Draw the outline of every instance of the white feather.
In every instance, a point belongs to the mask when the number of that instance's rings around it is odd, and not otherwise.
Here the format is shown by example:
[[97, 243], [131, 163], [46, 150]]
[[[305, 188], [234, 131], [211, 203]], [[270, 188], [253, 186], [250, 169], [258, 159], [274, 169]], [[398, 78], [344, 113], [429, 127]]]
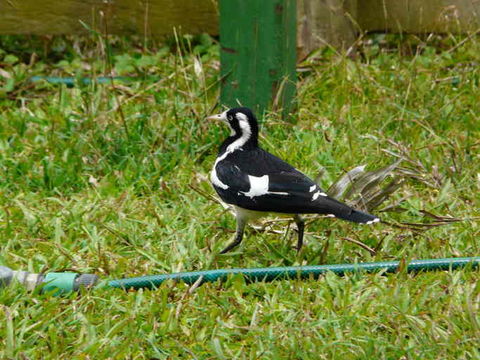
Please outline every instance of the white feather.
[[216, 166], [217, 162], [216, 162], [211, 172], [211, 174], [210, 178], [212, 183], [216, 186], [225, 190], [226, 190], [230, 187], [229, 186], [223, 183], [218, 177], [216, 171]]
[[249, 180], [250, 184], [250, 190], [247, 192], [242, 192], [244, 195], [251, 198], [264, 195], [268, 193], [269, 181], [269, 177], [266, 175], [259, 177], [248, 175]]
[[320, 196], [322, 196], [326, 197], [327, 195], [326, 193], [319, 191], [318, 191], [314, 193], [312, 197], [312, 201], [318, 200], [316, 199]]
[[244, 195], [251, 198], [268, 194], [281, 195], [290, 195], [286, 192], [272, 192], [268, 190], [269, 186], [269, 179], [268, 175], [266, 175], [259, 177], [248, 175], [249, 180], [250, 184], [250, 190], [247, 192], [239, 192]]

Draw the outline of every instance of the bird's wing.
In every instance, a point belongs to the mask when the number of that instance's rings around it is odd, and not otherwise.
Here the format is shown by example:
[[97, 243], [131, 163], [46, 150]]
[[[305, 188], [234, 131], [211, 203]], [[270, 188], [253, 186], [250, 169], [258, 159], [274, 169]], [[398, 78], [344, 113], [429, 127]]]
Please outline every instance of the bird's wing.
[[216, 175], [224, 187], [215, 186], [217, 191], [224, 201], [252, 210], [267, 211], [287, 213], [322, 213], [322, 207], [318, 205], [321, 197], [326, 198], [325, 192], [309, 178], [288, 164], [268, 153], [247, 154], [240, 152], [219, 162], [215, 169]]
[[380, 221], [377, 217], [354, 209], [328, 196], [321, 188], [305, 175], [287, 163], [263, 150], [259, 149], [255, 151], [236, 151], [216, 164], [214, 171], [216, 180], [214, 186], [217, 192], [224, 201], [250, 210], [296, 214], [307, 213], [330, 214], [348, 221], [360, 223], [371, 223]]
[[305, 175], [284, 161], [261, 149], [254, 151], [236, 151], [217, 164], [215, 168], [215, 174], [223, 187], [214, 186], [218, 193], [225, 202], [251, 210], [286, 213], [292, 214], [307, 213], [330, 214], [348, 221], [360, 223], [371, 223], [379, 221], [377, 217], [354, 209], [328, 196], [321, 188]]

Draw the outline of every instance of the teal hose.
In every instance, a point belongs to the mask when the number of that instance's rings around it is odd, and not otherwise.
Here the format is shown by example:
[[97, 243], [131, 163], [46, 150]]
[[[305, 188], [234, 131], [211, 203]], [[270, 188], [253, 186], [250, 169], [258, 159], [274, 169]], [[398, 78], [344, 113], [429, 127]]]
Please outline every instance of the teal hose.
[[44, 76], [32, 76], [30, 79], [31, 82], [36, 82], [45, 81], [49, 83], [56, 84], [63, 84], [72, 87], [80, 83], [85, 85], [90, 84], [94, 82], [101, 84], [106, 84], [111, 83], [112, 80], [116, 81], [125, 82], [135, 82], [148, 80], [151, 81], [158, 81], [160, 78], [152, 76], [140, 77], [118, 76], [107, 77], [101, 76], [93, 78], [85, 77], [76, 78], [74, 77], [66, 77]]
[[[341, 276], [347, 273], [362, 272], [370, 273], [375, 272], [383, 272], [388, 273], [395, 272], [403, 267], [399, 261], [392, 261], [390, 262], [378, 262], [366, 263], [308, 266], [302, 266], [262, 268], [255, 268], [251, 269], [245, 268], [209, 270], [205, 271], [185, 272], [169, 274], [145, 276], [114, 280], [108, 281], [105, 286], [116, 288], [129, 289], [136, 289], [145, 288], [150, 289], [159, 287], [164, 282], [168, 280], [179, 280], [189, 284], [208, 282], [214, 282], [219, 280], [224, 281], [231, 275], [242, 274], [248, 282], [266, 281], [265, 282], [282, 279], [309, 278], [317, 278], [323, 274], [331, 272]], [[429, 259], [425, 260], [414, 260], [405, 265], [407, 272], [414, 272], [440, 270], [452, 270], [469, 266], [476, 269], [480, 264], [480, 257], [465, 257], [463, 258]]]
[[438, 270], [451, 270], [469, 267], [473, 269], [480, 267], [480, 257], [465, 257], [459, 258], [416, 260], [406, 263], [397, 261], [366, 263], [310, 266], [243, 269], [224, 269], [146, 276], [107, 281], [103, 281], [98, 284], [98, 277], [93, 274], [81, 274], [69, 272], [53, 272], [45, 274], [37, 274], [24, 271], [15, 271], [5, 266], [0, 266], [0, 289], [14, 283], [19, 283], [31, 290], [39, 286], [43, 287], [41, 291], [59, 295], [64, 294], [84, 288], [103, 288], [107, 287], [124, 289], [157, 288], [164, 282], [168, 280], [179, 280], [189, 284], [208, 282], [223, 281], [232, 275], [241, 274], [249, 282], [304, 278], [317, 278], [326, 273], [331, 272], [340, 276], [349, 273], [370, 273], [374, 272], [389, 273], [404, 269], [408, 272], [414, 272]]

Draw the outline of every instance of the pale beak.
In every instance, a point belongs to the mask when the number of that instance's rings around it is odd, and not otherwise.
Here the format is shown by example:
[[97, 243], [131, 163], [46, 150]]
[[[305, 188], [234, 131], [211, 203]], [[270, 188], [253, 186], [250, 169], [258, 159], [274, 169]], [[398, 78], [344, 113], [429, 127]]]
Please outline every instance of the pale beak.
[[224, 113], [213, 115], [212, 115], [206, 118], [208, 120], [214, 120], [218, 121], [227, 122], [226, 113], [227, 112], [222, 112]]

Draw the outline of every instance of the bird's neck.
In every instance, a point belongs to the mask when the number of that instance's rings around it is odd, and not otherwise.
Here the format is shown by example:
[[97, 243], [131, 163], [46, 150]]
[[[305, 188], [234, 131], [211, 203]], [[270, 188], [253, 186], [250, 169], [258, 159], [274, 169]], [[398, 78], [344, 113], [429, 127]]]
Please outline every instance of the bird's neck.
[[222, 154], [226, 152], [232, 152], [238, 149], [241, 149], [245, 151], [252, 150], [258, 147], [258, 134], [254, 133], [235, 133], [228, 137], [222, 144], [219, 151], [219, 154]]

